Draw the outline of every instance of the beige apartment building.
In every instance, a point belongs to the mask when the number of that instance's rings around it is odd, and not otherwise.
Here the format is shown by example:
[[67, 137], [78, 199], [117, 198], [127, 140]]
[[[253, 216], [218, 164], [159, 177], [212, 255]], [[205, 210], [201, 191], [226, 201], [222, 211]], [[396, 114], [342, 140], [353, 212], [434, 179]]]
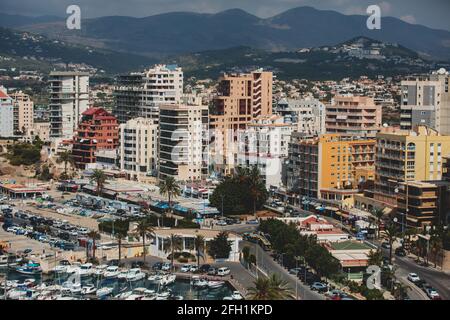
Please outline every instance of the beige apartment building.
[[380, 129], [382, 124], [382, 107], [375, 104], [373, 98], [360, 96], [335, 96], [331, 104], [326, 106], [326, 129], [327, 133], [337, 133], [347, 136], [376, 137], [375, 136]]
[[34, 113], [34, 104], [29, 95], [22, 92], [23, 91], [17, 91], [19, 92], [12, 93], [11, 97], [14, 101], [14, 132], [20, 132], [24, 134], [33, 127]]
[[237, 162], [238, 146], [238, 130], [246, 130], [248, 124], [256, 117], [270, 115], [272, 114], [272, 86], [273, 76], [272, 72], [265, 72], [260, 69], [247, 74], [226, 74], [219, 80], [218, 91], [217, 95], [214, 99], [214, 107], [210, 117], [211, 142], [212, 164], [215, 170], [224, 174], [229, 174], [235, 166]]
[[450, 155], [450, 136], [446, 136], [440, 135], [437, 131], [425, 126], [418, 126], [413, 130], [403, 130], [393, 127], [385, 128], [376, 136], [377, 146], [377, 151], [375, 165], [375, 182], [374, 199], [385, 205], [392, 207], [396, 206], [400, 183], [407, 181], [424, 181], [441, 180], [442, 178], [444, 157]]
[[179, 181], [198, 181], [207, 178], [208, 174], [209, 144], [209, 132], [208, 105], [180, 104], [161, 104], [159, 110], [159, 142], [158, 147], [159, 175], [159, 179], [164, 179], [169, 176], [173, 177]]

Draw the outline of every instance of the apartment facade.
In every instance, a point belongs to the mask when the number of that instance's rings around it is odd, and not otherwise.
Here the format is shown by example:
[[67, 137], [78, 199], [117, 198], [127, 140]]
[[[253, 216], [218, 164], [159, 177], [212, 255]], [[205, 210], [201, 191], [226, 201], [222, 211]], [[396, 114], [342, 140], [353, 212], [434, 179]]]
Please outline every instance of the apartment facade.
[[257, 166], [261, 173], [262, 178], [268, 190], [270, 186], [280, 186], [282, 181], [282, 167], [283, 163], [288, 156], [288, 149], [291, 135], [294, 130], [294, 125], [284, 123], [284, 117], [277, 115], [260, 116], [252, 120], [244, 131], [240, 130], [238, 134], [238, 155], [237, 162], [239, 166], [246, 167]]
[[76, 131], [80, 122], [81, 116], [89, 107], [89, 73], [66, 71], [62, 72], [58, 71], [51, 71], [48, 80], [50, 95], [49, 103], [50, 115], [50, 125], [51, 123], [50, 138], [56, 138], [71, 139]]
[[120, 139], [118, 155], [120, 169], [125, 171], [129, 174], [129, 178], [133, 180], [138, 180], [141, 175], [152, 174], [156, 174], [157, 168], [157, 158], [158, 154], [157, 150], [158, 142], [158, 125], [154, 119], [146, 119], [141, 117], [129, 120], [124, 124], [120, 124]]
[[437, 131], [425, 126], [419, 126], [412, 130], [402, 130], [398, 128], [384, 128], [382, 132], [378, 133], [376, 138], [377, 144], [377, 151], [375, 167], [376, 169], [375, 180], [374, 199], [391, 206], [397, 206], [397, 196], [399, 184], [406, 181], [422, 181], [441, 180], [442, 176], [442, 171], [443, 157], [450, 154], [450, 136], [446, 136], [440, 135]]
[[382, 107], [375, 104], [373, 98], [360, 96], [335, 96], [332, 100], [331, 104], [326, 106], [326, 129], [327, 133], [337, 133], [349, 136], [371, 137], [375, 137], [376, 133], [380, 130], [382, 123]]
[[247, 74], [225, 74], [219, 81], [217, 96], [213, 99], [213, 111], [210, 118], [212, 165], [215, 171], [225, 174], [230, 174], [237, 163], [238, 145], [238, 130], [247, 130], [247, 126], [255, 117], [272, 115], [272, 84], [273, 74], [260, 69]]
[[443, 135], [450, 135], [450, 100], [449, 85], [450, 75], [445, 69], [441, 69], [428, 76], [422, 77], [416, 77], [405, 80], [401, 82], [402, 91], [401, 112], [401, 129], [410, 130], [415, 126], [420, 125], [426, 125], [436, 130]]
[[119, 143], [118, 132], [118, 123], [116, 118], [102, 108], [97, 108], [93, 107], [83, 112], [81, 121], [73, 143], [72, 154], [76, 168], [85, 169], [87, 165], [96, 162], [96, 158], [95, 153], [100, 150], [109, 150], [116, 149]]
[[182, 181], [196, 181], [204, 179], [208, 176], [209, 154], [209, 117], [208, 106], [204, 105], [174, 104], [161, 104], [159, 110], [159, 118], [158, 173], [159, 179], [164, 179], [169, 176], [173, 177], [177, 180]]
[[325, 122], [325, 105], [317, 99], [310, 97], [302, 99], [289, 99], [285, 98], [279, 101], [274, 112], [284, 117], [284, 122], [296, 125], [296, 131], [310, 135], [318, 135], [326, 133]]
[[6, 88], [0, 86], [0, 137], [14, 137], [14, 126], [13, 124], [14, 120], [14, 109], [13, 100], [8, 94]]
[[183, 72], [181, 68], [175, 65], [154, 65], [156, 66], [142, 72], [133, 73], [125, 75], [121, 75], [116, 78], [116, 85], [113, 93], [116, 106], [114, 112], [120, 123], [124, 123], [129, 120], [138, 117], [151, 118], [157, 120], [159, 115], [159, 106], [162, 104], [173, 104], [180, 103], [183, 92]]
[[319, 199], [336, 200], [344, 200], [357, 192], [359, 184], [373, 177], [375, 158], [375, 140], [344, 136], [337, 134], [327, 134], [312, 138], [293, 132], [289, 150], [289, 155], [287, 171], [287, 188], [301, 196]]
[[22, 92], [23, 91], [19, 91], [12, 94], [11, 97], [14, 101], [14, 131], [23, 134], [33, 127], [34, 119], [34, 104], [29, 95]]

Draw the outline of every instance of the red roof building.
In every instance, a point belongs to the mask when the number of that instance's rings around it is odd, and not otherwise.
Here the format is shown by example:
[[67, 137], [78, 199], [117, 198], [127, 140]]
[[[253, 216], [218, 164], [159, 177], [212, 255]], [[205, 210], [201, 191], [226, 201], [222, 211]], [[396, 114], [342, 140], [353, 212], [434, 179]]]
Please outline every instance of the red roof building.
[[102, 108], [92, 107], [85, 111], [82, 115], [82, 117], [77, 134], [74, 138], [72, 153], [76, 168], [85, 169], [87, 164], [96, 162], [95, 152], [99, 150], [114, 149], [118, 147], [119, 141], [119, 127], [117, 119], [112, 115]]

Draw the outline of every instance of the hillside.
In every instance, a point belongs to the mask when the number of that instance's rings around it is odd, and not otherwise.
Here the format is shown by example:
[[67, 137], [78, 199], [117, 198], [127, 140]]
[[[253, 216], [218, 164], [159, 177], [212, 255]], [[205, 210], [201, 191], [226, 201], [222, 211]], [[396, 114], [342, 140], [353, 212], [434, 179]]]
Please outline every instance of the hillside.
[[112, 74], [120, 72], [125, 72], [143, 67], [155, 63], [155, 60], [146, 57], [125, 53], [120, 53], [109, 50], [103, 50], [94, 48], [87, 46], [76, 45], [61, 41], [48, 39], [44, 36], [4, 28], [0, 28], [0, 56], [6, 57], [6, 59], [0, 59], [0, 66], [5, 67], [28, 67], [43, 71], [47, 71], [53, 68], [57, 64], [65, 63], [80, 64], [85, 64]]
[[131, 52], [148, 55], [173, 54], [225, 49], [242, 45], [272, 51], [288, 51], [308, 47], [317, 47], [336, 44], [356, 37], [363, 36], [389, 43], [397, 43], [429, 58], [450, 60], [450, 32], [431, 29], [424, 26], [410, 24], [396, 18], [388, 17], [382, 18], [382, 30], [369, 30], [366, 26], [367, 16], [345, 15], [334, 11], [318, 10], [311, 7], [298, 7], [269, 18], [263, 19], [239, 9], [233, 9], [214, 14], [203, 14], [187, 12], [177, 12], [162, 14], [141, 18], [118, 16], [103, 17], [83, 20], [81, 30], [67, 30], [64, 22], [58, 21], [35, 23], [21, 26], [22, 29], [45, 34], [53, 38], [68, 40], [114, 50]]

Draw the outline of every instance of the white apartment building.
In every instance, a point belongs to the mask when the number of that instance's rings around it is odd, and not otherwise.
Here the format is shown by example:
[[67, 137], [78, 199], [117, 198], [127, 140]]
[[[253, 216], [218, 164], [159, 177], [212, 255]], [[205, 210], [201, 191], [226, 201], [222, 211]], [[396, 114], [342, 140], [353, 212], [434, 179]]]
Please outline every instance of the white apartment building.
[[296, 125], [296, 131], [310, 135], [318, 135], [326, 133], [325, 124], [325, 105], [318, 100], [312, 97], [307, 97], [302, 99], [298, 99], [282, 98], [277, 104], [275, 112], [276, 113], [284, 117], [285, 123], [291, 123]]
[[87, 110], [89, 106], [89, 74], [84, 72], [68, 71], [61, 72], [59, 71], [50, 72], [48, 83], [49, 87], [50, 99], [49, 103], [50, 111], [50, 122], [51, 126], [50, 135], [52, 139], [58, 138], [71, 139], [78, 128], [79, 121], [83, 112]]
[[400, 124], [402, 129], [407, 130], [411, 130], [414, 126], [421, 125], [426, 125], [436, 130], [443, 135], [450, 135], [450, 104], [449, 81], [450, 77], [449, 72], [444, 69], [441, 69], [428, 76], [422, 77], [415, 77], [401, 82], [402, 91], [401, 112], [401, 120]]
[[204, 105], [176, 104], [161, 104], [159, 110], [159, 136], [158, 156], [159, 166], [158, 171], [159, 175], [159, 179], [164, 179], [168, 176], [171, 176], [180, 181], [197, 181], [206, 178], [208, 174], [209, 152], [209, 117], [208, 106]]
[[24, 134], [33, 127], [34, 119], [34, 104], [29, 95], [22, 92], [22, 91], [11, 93], [11, 97], [14, 101], [14, 132], [20, 132]]
[[120, 169], [125, 171], [129, 174], [129, 178], [133, 180], [138, 180], [140, 175], [155, 174], [157, 169], [157, 164], [158, 126], [154, 119], [146, 119], [141, 117], [129, 120], [126, 123], [119, 126], [119, 145], [118, 156]]
[[290, 136], [295, 129], [295, 125], [284, 123], [284, 117], [277, 115], [259, 116], [247, 125], [247, 130], [240, 130], [238, 134], [238, 153], [237, 162], [239, 166], [246, 167], [257, 166], [261, 173], [261, 176], [268, 189], [271, 186], [280, 186], [282, 181], [282, 168], [283, 162], [288, 156]]
[[114, 89], [114, 94], [116, 107], [114, 113], [117, 116], [120, 123], [124, 123], [129, 120], [138, 117], [158, 119], [159, 113], [159, 106], [162, 104], [171, 104], [180, 103], [183, 92], [183, 72], [181, 68], [175, 65], [156, 65], [146, 71], [117, 76], [116, 85]]
[[14, 111], [13, 100], [8, 94], [6, 88], [0, 86], [0, 137], [14, 137], [14, 128], [13, 124], [14, 120]]

